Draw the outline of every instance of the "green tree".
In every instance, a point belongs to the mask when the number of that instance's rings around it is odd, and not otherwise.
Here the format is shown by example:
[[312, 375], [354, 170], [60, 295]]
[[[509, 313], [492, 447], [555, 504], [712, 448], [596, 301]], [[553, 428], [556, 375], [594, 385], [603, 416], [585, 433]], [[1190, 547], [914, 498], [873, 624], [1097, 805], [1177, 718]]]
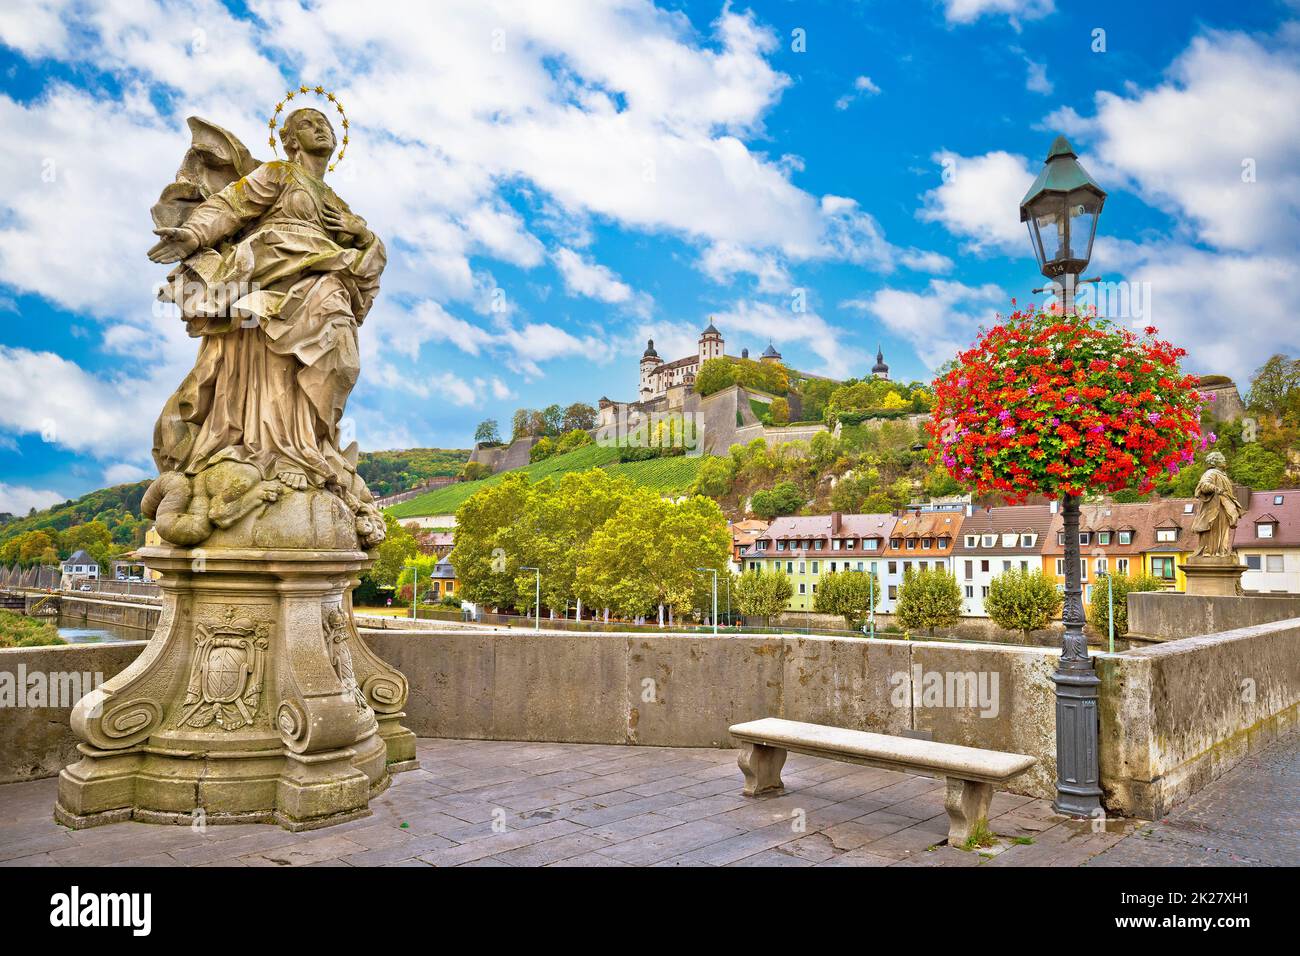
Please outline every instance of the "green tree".
[[403, 568], [408, 560], [419, 553], [418, 543], [412, 532], [404, 526], [388, 512], [383, 512], [386, 529], [385, 539], [376, 550], [375, 563], [367, 573], [367, 577], [378, 587], [395, 587]]
[[1160, 579], [1143, 574], [1128, 576], [1116, 575], [1110, 577], [1111, 593], [1108, 597], [1106, 583], [1103, 579], [1092, 586], [1088, 610], [1088, 622], [1099, 634], [1108, 634], [1108, 610], [1111, 599], [1113, 604], [1115, 632], [1118, 637], [1128, 633], [1127, 606], [1128, 594], [1136, 592], [1161, 591], [1165, 588]]
[[530, 564], [505, 546], [505, 532], [513, 525], [523, 520], [531, 503], [534, 488], [526, 474], [516, 472], [505, 474], [500, 480], [475, 492], [458, 508], [455, 544], [450, 559], [457, 572], [463, 598], [489, 607], [516, 608], [518, 599], [516, 579], [519, 566]]
[[737, 577], [732, 593], [733, 603], [739, 612], [746, 617], [761, 617], [769, 627], [773, 618], [784, 611], [793, 595], [793, 584], [788, 576], [778, 571], [751, 570]]
[[773, 424], [787, 424], [790, 420], [790, 406], [788, 400], [784, 398], [776, 398], [771, 402], [770, 409], [770, 419]]
[[488, 418], [478, 424], [476, 428], [474, 437], [476, 443], [485, 444], [500, 444], [500, 439], [499, 428], [496, 420]]
[[856, 629], [865, 621], [871, 609], [878, 605], [880, 598], [879, 581], [869, 572], [834, 572], [821, 578], [814, 601], [814, 610], [819, 613], [834, 614], [844, 618], [849, 628]]
[[752, 496], [750, 507], [753, 513], [766, 520], [770, 520], [778, 516], [794, 514], [804, 503], [804, 497], [797, 485], [790, 481], [782, 481], [771, 489], [757, 492]]
[[512, 441], [533, 434], [532, 429], [534, 411], [522, 407], [514, 412], [512, 418]]
[[936, 627], [952, 627], [959, 621], [962, 609], [962, 596], [960, 587], [951, 573], [943, 569], [908, 570], [899, 591], [895, 612], [898, 623], [907, 630], [927, 629], [932, 636]]
[[1293, 359], [1281, 354], [1274, 354], [1253, 375], [1247, 403], [1253, 411], [1281, 416], [1294, 402], [1295, 397], [1300, 390], [1300, 359]]
[[716, 456], [709, 456], [702, 459], [691, 489], [691, 494], [718, 498], [730, 493], [733, 479], [731, 458]]
[[1233, 455], [1228, 470], [1233, 479], [1254, 490], [1276, 489], [1282, 484], [1286, 470], [1286, 463], [1283, 458], [1257, 443], [1246, 445]]
[[562, 431], [566, 433], [576, 430], [588, 431], [596, 427], [597, 419], [597, 410], [587, 403], [576, 402], [565, 408], [562, 414], [561, 425]]
[[1020, 631], [1025, 635], [1048, 626], [1062, 606], [1063, 598], [1054, 581], [1042, 572], [1013, 569], [999, 574], [990, 581], [988, 595], [984, 600], [984, 608], [990, 619], [1002, 629]]
[[586, 445], [594, 443], [594, 440], [589, 432], [581, 429], [567, 431], [555, 444], [556, 454], [564, 454]]
[[544, 460], [553, 456], [556, 452], [556, 444], [549, 435], [544, 435], [530, 448], [529, 457], [530, 462], [536, 462]]

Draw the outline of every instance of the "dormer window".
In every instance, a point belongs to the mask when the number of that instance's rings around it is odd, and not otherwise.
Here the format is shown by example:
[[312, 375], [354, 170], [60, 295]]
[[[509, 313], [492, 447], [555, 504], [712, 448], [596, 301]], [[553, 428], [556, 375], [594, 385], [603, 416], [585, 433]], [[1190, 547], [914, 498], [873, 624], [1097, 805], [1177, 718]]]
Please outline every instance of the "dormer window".
[[895, 537], [891, 537], [890, 542], [890, 548], [898, 549], [902, 547], [901, 540], [903, 539]]
[[1079, 545], [1089, 545], [1091, 540], [1091, 532], [1079, 532]]
[[1112, 540], [1112, 533], [1109, 531], [1100, 531], [1098, 534], [1098, 543], [1101, 545], [1110, 545]]
[[922, 540], [922, 549], [927, 550], [931, 549], [933, 541], [931, 537], [927, 537]]
[[1118, 543], [1121, 545], [1130, 545], [1132, 542], [1132, 531], [1126, 531], [1122, 530], [1118, 532]]
[[1035, 546], [1036, 539], [1036, 535], [1032, 533], [1023, 533], [1021, 536], [1021, 546], [1027, 548], [1031, 548]]
[[976, 535], [969, 534], [965, 536], [965, 547], [970, 548], [976, 547], [978, 542], [978, 536]]
[[1175, 542], [1177, 535], [1177, 528], [1162, 528], [1156, 530], [1156, 542], [1166, 543]]
[[1279, 494], [1280, 495], [1275, 495], [1273, 501], [1274, 505], [1282, 505], [1284, 502], [1284, 496]]
[[1274, 524], [1271, 522], [1256, 522], [1256, 536], [1260, 538], [1273, 538], [1274, 534]]
[[993, 534], [985, 534], [982, 539], [982, 546], [988, 548], [995, 547], [997, 536]]

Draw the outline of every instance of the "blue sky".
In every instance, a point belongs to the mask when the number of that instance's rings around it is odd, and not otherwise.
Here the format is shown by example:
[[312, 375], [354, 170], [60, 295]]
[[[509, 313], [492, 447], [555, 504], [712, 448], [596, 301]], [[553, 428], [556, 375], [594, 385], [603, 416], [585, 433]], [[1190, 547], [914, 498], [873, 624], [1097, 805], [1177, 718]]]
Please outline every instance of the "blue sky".
[[177, 318], [154, 310], [149, 209], [187, 148], [184, 117], [197, 114], [228, 128], [265, 159], [265, 120], [286, 88], [305, 82], [337, 90], [352, 122], [352, 146], [331, 183], [387, 242], [390, 262], [378, 304], [362, 329], [363, 368], [348, 422], [363, 449], [469, 445], [476, 422], [527, 406], [635, 397], [637, 357], [651, 335], [665, 359], [685, 354], [712, 315], [733, 354], [774, 343], [795, 367], [840, 377], [865, 374], [879, 342], [897, 378], [926, 378], [985, 322], [1040, 284], [1016, 206], [1056, 133], [1065, 131], [1109, 196], [1090, 273], [1107, 279], [1105, 311], [1137, 326], [1153, 323], [1189, 351], [1189, 368], [1244, 378], [1273, 351], [1300, 352], [1300, 333], [1286, 294], [1300, 279], [1300, 6], [1293, 2], [1074, 3], [1067, 0], [916, 0], [912, 2], [509, 3], [478, 0], [432, 4], [145, 2], [7, 3], [0, 16], [0, 503], [15, 512], [151, 473], [151, 424], [196, 351]]

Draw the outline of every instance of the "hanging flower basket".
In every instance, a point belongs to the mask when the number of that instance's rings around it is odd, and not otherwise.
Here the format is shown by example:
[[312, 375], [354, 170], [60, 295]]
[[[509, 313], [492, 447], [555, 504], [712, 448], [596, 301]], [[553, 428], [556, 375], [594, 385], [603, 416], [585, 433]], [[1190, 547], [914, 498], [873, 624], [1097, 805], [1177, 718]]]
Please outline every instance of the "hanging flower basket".
[[1161, 473], [1175, 473], [1215, 436], [1200, 433], [1201, 408], [1208, 399], [1196, 391], [1197, 377], [1181, 373], [1179, 362], [1185, 351], [1157, 338], [1154, 326], [1141, 335], [1094, 315], [1077, 316], [1031, 308], [1012, 313], [1003, 323], [982, 332], [974, 347], [959, 354], [935, 381], [935, 403], [928, 427], [935, 456], [958, 482], [980, 493], [997, 493], [1013, 504], [1036, 492], [1053, 499], [1134, 488], [1145, 494]]

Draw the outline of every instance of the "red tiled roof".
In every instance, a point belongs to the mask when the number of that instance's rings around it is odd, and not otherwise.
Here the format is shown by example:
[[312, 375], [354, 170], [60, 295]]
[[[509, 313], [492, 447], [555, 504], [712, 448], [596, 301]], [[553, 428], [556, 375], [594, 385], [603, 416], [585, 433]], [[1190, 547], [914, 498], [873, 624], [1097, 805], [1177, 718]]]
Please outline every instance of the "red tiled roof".
[[[1300, 546], [1300, 489], [1281, 489], [1251, 492], [1250, 501], [1235, 530], [1233, 543], [1236, 548], [1248, 547], [1265, 548], [1271, 546], [1293, 547]], [[1256, 525], [1268, 515], [1277, 521], [1273, 538], [1258, 538]], [[1282, 498], [1281, 504], [1274, 503], [1277, 496]]]

